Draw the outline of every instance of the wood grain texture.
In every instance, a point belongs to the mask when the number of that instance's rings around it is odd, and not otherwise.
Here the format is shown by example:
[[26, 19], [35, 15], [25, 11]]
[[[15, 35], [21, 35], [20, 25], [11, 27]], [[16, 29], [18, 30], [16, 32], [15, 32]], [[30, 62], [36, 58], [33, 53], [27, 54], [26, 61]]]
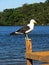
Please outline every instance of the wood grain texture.
[[[26, 39], [26, 52], [32, 52], [32, 48], [31, 39]], [[32, 65], [32, 59], [29, 59], [28, 57], [27, 61], [27, 65]]]

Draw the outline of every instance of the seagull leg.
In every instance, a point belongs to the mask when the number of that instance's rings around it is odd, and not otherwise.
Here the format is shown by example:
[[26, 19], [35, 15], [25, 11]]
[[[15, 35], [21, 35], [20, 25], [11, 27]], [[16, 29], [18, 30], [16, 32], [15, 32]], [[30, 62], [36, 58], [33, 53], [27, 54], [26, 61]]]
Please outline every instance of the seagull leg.
[[28, 39], [28, 34], [26, 34], [26, 39]]

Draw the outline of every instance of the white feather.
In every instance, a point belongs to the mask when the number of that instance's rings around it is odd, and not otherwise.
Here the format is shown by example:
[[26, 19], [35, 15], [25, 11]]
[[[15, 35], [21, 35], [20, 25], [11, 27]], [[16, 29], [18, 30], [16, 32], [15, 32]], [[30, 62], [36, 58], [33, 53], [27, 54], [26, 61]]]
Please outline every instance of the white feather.
[[33, 30], [34, 29], [34, 25], [35, 21], [34, 19], [31, 19], [30, 23], [26, 26], [30, 26], [28, 27], [31, 28], [24, 33], [27, 33]]

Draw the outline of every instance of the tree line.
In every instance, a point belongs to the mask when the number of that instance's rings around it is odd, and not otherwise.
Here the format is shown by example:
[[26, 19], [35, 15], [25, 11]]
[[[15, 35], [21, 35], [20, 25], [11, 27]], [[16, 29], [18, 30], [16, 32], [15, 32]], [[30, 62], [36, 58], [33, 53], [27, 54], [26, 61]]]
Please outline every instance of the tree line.
[[20, 7], [13, 9], [15, 8], [11, 9], [6, 9], [2, 12], [0, 12], [0, 26], [4, 26], [2, 25], [8, 26], [21, 25], [26, 25], [30, 20], [31, 19], [37, 19], [35, 20], [39, 21], [37, 25], [49, 25], [49, 0], [47, 0], [43, 3], [44, 2], [30, 4], [25, 3], [22, 7]]

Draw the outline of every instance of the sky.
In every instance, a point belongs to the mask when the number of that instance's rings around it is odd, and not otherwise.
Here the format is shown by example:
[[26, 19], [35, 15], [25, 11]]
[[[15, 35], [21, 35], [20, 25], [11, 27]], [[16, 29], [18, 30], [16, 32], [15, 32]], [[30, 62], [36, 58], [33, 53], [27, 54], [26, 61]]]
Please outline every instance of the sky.
[[0, 11], [3, 11], [5, 9], [17, 8], [22, 6], [22, 5], [26, 3], [30, 4], [34, 3], [45, 2], [45, 0], [0, 0]]

